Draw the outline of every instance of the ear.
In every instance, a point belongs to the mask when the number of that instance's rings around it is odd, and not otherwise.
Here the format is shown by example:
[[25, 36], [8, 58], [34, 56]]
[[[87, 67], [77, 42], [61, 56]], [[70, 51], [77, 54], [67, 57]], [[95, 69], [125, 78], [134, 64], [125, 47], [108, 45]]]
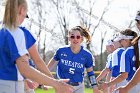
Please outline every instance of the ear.
[[25, 12], [25, 7], [23, 6], [19, 6], [18, 10], [18, 14], [21, 15], [23, 15]]

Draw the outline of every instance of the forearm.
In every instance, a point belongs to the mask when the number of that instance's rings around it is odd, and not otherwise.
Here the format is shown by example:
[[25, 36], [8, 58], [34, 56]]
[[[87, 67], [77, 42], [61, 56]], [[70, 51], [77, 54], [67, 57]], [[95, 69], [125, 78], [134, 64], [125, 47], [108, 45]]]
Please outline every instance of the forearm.
[[106, 82], [109, 82], [111, 78], [111, 70], [106, 76]]
[[97, 78], [96, 77], [97, 82], [104, 78], [107, 74], [108, 72], [107, 68], [105, 68], [105, 70], [104, 68], [100, 74], [99, 74]]
[[38, 70], [47, 75], [51, 77], [53, 77], [46, 65], [45, 63], [40, 56], [37, 49], [36, 45], [33, 45], [32, 47], [28, 49], [29, 53], [35, 64], [36, 65]]
[[36, 61], [40, 63], [36, 64], [38, 70], [47, 75], [51, 77], [53, 77], [53, 76], [48, 68], [42, 59], [39, 59], [41, 60]]
[[121, 82], [127, 78], [128, 77], [128, 73], [124, 72], [122, 73], [117, 77], [108, 83], [109, 86], [114, 85]]
[[40, 84], [42, 84], [55, 87], [56, 81], [55, 79], [51, 78], [44, 74], [36, 70], [28, 65], [27, 63], [23, 62], [17, 62], [17, 66], [21, 74], [27, 78], [39, 83]]
[[133, 77], [130, 82], [126, 85], [126, 87], [128, 90], [135, 86], [136, 84], [140, 82], [140, 77], [139, 79], [140, 75], [140, 66], [137, 71], [135, 73]]

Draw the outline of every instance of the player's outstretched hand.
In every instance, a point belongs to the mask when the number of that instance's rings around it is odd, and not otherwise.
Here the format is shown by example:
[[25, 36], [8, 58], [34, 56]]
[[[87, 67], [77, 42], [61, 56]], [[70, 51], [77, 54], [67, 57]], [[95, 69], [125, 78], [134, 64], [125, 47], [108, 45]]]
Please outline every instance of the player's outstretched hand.
[[70, 81], [68, 80], [70, 79], [62, 79], [57, 81], [57, 86], [54, 87], [56, 92], [57, 93], [73, 93], [74, 89], [72, 86], [67, 84], [66, 82]]

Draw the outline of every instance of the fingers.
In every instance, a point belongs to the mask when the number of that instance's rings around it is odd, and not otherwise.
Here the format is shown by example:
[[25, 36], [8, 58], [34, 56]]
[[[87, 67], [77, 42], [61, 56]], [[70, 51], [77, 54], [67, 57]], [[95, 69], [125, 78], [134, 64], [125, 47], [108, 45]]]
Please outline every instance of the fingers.
[[58, 81], [67, 82], [65, 83], [69, 82], [70, 79], [61, 79]]
[[58, 86], [55, 88], [56, 92], [57, 93], [73, 93], [74, 90], [73, 86], [67, 84], [64, 82], [68, 82], [69, 80], [70, 79], [65, 79], [67, 80], [63, 79], [58, 81]]

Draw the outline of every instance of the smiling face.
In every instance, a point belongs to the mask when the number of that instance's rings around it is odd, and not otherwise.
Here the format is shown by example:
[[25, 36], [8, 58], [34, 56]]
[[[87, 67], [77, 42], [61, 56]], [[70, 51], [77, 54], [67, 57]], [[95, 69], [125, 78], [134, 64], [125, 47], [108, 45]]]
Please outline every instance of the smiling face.
[[69, 34], [69, 41], [72, 47], [73, 46], [80, 46], [83, 40], [83, 36], [81, 36], [80, 32], [77, 30], [73, 30], [75, 31], [71, 31]]

